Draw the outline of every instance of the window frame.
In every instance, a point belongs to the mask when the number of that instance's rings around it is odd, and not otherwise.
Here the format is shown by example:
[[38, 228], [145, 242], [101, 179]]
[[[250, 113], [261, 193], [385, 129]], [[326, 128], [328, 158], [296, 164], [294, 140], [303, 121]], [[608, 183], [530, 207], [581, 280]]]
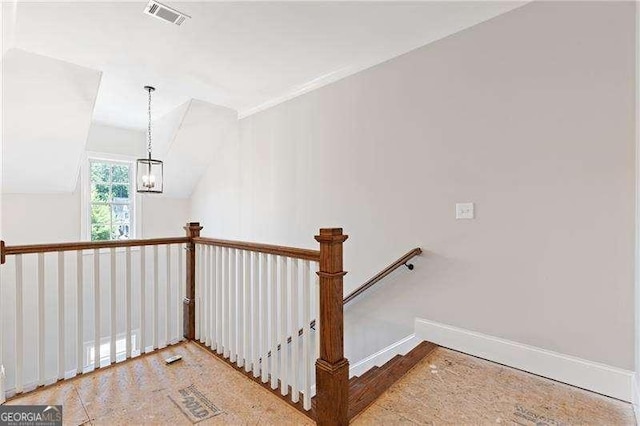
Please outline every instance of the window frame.
[[[130, 212], [129, 216], [130, 220], [130, 232], [129, 239], [134, 239], [138, 237], [139, 233], [139, 220], [138, 207], [139, 201], [134, 180], [136, 176], [135, 163], [135, 159], [124, 156], [100, 154], [87, 152], [85, 160], [83, 163], [82, 182], [83, 187], [81, 200], [82, 217], [81, 221], [83, 238], [88, 241], [92, 241], [91, 229], [92, 229], [91, 217], [92, 205], [97, 204], [108, 205], [119, 204], [123, 205], [127, 203], [99, 202], [93, 202], [91, 198], [91, 188], [92, 184], [91, 175], [91, 164], [95, 162], [100, 163], [106, 163], [116, 165], [129, 165], [129, 180]], [[106, 241], [118, 241], [110, 239]], [[113, 181], [109, 182], [112, 186]]]

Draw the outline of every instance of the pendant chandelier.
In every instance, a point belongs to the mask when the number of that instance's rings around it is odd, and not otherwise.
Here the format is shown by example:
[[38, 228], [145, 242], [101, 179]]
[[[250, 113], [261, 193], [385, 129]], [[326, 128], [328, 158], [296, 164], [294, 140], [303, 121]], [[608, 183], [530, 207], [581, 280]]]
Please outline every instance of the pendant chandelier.
[[151, 122], [151, 93], [156, 89], [151, 86], [145, 86], [144, 90], [148, 92], [148, 129], [147, 158], [138, 159], [136, 165], [136, 172], [137, 192], [142, 193], [163, 193], [163, 164], [161, 160], [152, 159], [152, 145]]

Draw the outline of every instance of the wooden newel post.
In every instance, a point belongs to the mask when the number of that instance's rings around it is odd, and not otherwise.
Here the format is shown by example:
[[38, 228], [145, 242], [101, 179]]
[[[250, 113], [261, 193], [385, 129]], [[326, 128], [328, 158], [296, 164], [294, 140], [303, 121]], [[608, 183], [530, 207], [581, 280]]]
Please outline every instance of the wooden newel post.
[[195, 281], [196, 271], [195, 263], [196, 261], [194, 237], [200, 237], [200, 231], [204, 228], [197, 222], [189, 222], [184, 228], [186, 232], [186, 236], [190, 239], [186, 246], [186, 295], [183, 301], [183, 335], [186, 339], [191, 340], [195, 339]]
[[316, 420], [318, 425], [348, 425], [349, 371], [349, 362], [344, 356], [343, 290], [343, 278], [346, 273], [343, 269], [343, 243], [349, 237], [343, 234], [341, 228], [320, 229], [320, 234], [314, 237], [320, 244], [319, 280], [320, 304], [320, 356], [316, 363]]

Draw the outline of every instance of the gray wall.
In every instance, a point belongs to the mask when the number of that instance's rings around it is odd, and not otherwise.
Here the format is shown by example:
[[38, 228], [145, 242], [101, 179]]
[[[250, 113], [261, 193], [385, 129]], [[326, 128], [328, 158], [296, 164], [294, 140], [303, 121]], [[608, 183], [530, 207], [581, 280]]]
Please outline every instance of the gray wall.
[[[633, 369], [634, 331], [633, 281], [634, 277], [635, 12], [633, 3], [563, 2], [535, 2], [445, 39], [240, 121], [240, 141], [229, 141], [228, 150], [217, 153], [217, 159], [193, 195], [191, 216], [207, 224], [204, 234], [315, 248], [312, 237], [320, 226], [342, 226], [351, 237], [346, 244], [347, 290], [351, 290], [416, 245], [426, 250], [414, 272], [399, 271], [382, 286], [348, 309], [347, 352], [354, 361], [412, 332], [413, 317], [424, 318], [627, 369]], [[454, 203], [476, 202], [476, 220], [455, 221]]]

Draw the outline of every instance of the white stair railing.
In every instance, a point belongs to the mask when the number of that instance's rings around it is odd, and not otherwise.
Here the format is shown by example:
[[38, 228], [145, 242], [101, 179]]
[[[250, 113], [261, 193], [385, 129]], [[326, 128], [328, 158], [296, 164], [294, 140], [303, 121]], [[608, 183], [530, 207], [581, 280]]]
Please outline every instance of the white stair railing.
[[[195, 221], [184, 226], [188, 236], [179, 238], [15, 246], [0, 245], [2, 318], [0, 337], [5, 356], [0, 362], [0, 399], [160, 349], [184, 339], [196, 340], [264, 385], [286, 397], [321, 422], [343, 424], [347, 419], [348, 362], [343, 355], [343, 327], [342, 302], [342, 244], [347, 237], [340, 228], [323, 228], [315, 238], [320, 244], [320, 251], [199, 237], [202, 227]], [[322, 378], [316, 393], [316, 374]], [[311, 412], [314, 394], [316, 410]]]
[[183, 339], [182, 320], [182, 301], [184, 290], [183, 248], [188, 238], [163, 239], [14, 246], [8, 246], [3, 249], [2, 285], [0, 289], [1, 312], [3, 316], [1, 336], [5, 356], [3, 360], [6, 376], [0, 377], [4, 388], [0, 394], [0, 401], [7, 397], [137, 356], [143, 353], [167, 346]]
[[314, 387], [316, 355], [318, 351], [318, 339], [310, 324], [317, 318], [318, 288], [315, 284], [318, 267], [317, 254], [301, 249], [300, 253], [280, 254], [277, 249], [268, 250], [263, 247], [252, 248], [250, 243], [243, 243], [247, 247], [235, 243], [204, 238], [195, 238], [196, 262], [196, 340], [260, 380], [298, 404], [301, 399], [304, 410], [310, 410]]

